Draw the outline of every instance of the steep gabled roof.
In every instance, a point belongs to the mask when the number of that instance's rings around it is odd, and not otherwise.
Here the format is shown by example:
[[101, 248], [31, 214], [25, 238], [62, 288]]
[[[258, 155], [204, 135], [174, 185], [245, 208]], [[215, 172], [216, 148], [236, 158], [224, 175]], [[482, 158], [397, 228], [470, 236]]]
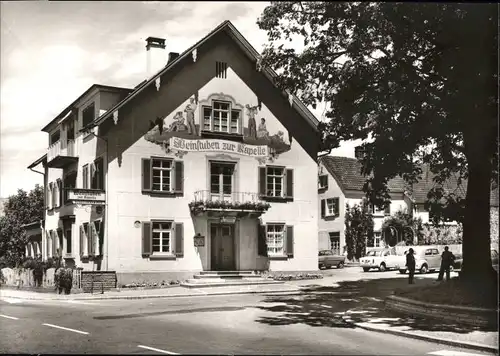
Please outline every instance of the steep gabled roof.
[[[112, 117], [113, 113], [125, 105], [146, 88], [154, 84], [156, 79], [160, 77], [176, 66], [180, 64], [183, 59], [191, 55], [194, 50], [212, 38], [220, 32], [224, 31], [229, 35], [251, 60], [257, 63], [260, 57], [259, 53], [252, 46], [241, 34], [230, 21], [226, 20], [209, 33], [209, 34], [181, 54], [169, 63], [154, 76], [140, 84], [124, 99], [109, 110], [82, 129], [82, 131], [101, 124], [106, 120]], [[317, 126], [319, 122], [315, 116], [310, 111], [296, 96], [292, 94], [293, 100], [293, 107], [313, 128], [317, 130]], [[272, 69], [266, 68], [262, 68], [262, 73], [275, 85], [274, 79], [277, 75]], [[283, 95], [291, 95], [287, 92], [284, 92]]]
[[[354, 158], [335, 156], [325, 156], [320, 158], [320, 162], [324, 165], [327, 170], [336, 180], [343, 191], [350, 190], [363, 191], [363, 186], [367, 178], [361, 174], [361, 164], [358, 160]], [[388, 182], [388, 187], [390, 192], [403, 192], [405, 189], [405, 184], [403, 179], [399, 177], [395, 177]]]

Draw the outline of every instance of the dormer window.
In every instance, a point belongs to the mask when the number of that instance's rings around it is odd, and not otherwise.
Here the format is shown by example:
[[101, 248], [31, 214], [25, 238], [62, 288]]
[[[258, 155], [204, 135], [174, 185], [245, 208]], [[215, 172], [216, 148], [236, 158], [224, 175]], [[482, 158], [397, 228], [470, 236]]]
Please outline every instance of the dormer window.
[[319, 189], [324, 189], [328, 188], [328, 175], [324, 174], [320, 174], [318, 178]]

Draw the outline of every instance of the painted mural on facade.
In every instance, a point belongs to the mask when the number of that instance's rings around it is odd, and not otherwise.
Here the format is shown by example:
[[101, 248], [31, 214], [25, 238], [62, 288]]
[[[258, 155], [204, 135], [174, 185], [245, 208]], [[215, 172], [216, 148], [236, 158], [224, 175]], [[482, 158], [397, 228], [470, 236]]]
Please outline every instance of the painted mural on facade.
[[[267, 159], [272, 160], [291, 149], [292, 138], [289, 133], [274, 117], [270, 118], [262, 112], [262, 104], [253, 105], [236, 103], [232, 97], [223, 93], [216, 93], [203, 100], [198, 100], [198, 95], [194, 95], [185, 103], [165, 118], [157, 117], [154, 121], [150, 119], [150, 129], [144, 136], [145, 140], [162, 146], [168, 154], [173, 154], [180, 157], [192, 151], [206, 151], [214, 150], [223, 152], [244, 154], [254, 156], [260, 161]], [[242, 142], [237, 142], [220, 137], [214, 138], [213, 134], [223, 134], [240, 137]]]

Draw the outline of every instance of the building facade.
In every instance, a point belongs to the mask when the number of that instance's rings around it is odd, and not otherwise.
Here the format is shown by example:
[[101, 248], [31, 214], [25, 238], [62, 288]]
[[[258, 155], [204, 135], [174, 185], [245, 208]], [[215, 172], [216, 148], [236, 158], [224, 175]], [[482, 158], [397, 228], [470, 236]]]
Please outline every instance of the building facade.
[[[345, 220], [346, 206], [361, 205], [364, 196], [363, 187], [366, 178], [361, 175], [361, 164], [357, 159], [353, 158], [333, 156], [325, 156], [319, 159], [319, 185], [318, 189], [320, 214], [318, 227], [319, 231], [319, 249], [330, 249], [340, 254], [344, 253], [346, 244], [345, 239]], [[398, 211], [408, 212], [408, 198], [405, 193], [403, 180], [398, 177], [389, 181], [389, 188], [391, 203], [387, 209], [381, 210], [371, 207], [374, 223], [374, 243], [372, 247], [381, 247], [385, 246], [381, 230], [384, 219]]]
[[[315, 184], [305, 184], [317, 180], [317, 151], [320, 143], [316, 119], [297, 98], [278, 89], [273, 82], [273, 73], [261, 67], [258, 54], [230, 22], [226, 21], [195, 45], [182, 54], [170, 53], [167, 61], [165, 41], [156, 37], [147, 39], [148, 79], [133, 89], [94, 85], [44, 128], [50, 137], [45, 170], [47, 209], [42, 245], [45, 258], [57, 254], [85, 270], [116, 271], [119, 282], [153, 279], [181, 278], [202, 270], [243, 270], [308, 271], [317, 269], [318, 194]], [[160, 64], [155, 73], [154, 63]]]

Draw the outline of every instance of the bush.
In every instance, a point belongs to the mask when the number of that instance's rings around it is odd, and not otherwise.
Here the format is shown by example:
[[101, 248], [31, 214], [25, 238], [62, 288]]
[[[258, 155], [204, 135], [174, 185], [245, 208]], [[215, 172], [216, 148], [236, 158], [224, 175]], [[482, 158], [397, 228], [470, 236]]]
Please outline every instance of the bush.
[[60, 267], [55, 271], [54, 278], [55, 288], [58, 292], [60, 295], [64, 289], [65, 294], [70, 294], [72, 286], [73, 278], [73, 269], [71, 268]]

